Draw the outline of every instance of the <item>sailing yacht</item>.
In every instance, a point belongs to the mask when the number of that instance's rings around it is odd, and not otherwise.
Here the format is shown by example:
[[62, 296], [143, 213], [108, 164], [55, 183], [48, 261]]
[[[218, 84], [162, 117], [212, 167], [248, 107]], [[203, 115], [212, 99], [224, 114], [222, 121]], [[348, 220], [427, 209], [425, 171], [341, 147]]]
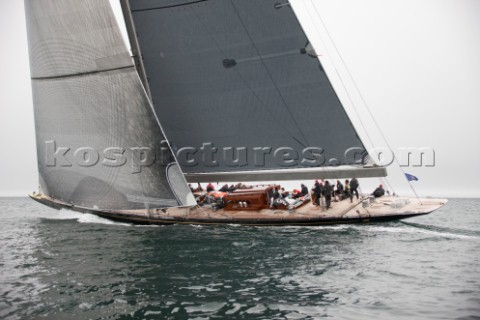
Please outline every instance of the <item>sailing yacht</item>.
[[295, 12], [295, 0], [122, 0], [121, 4], [129, 37], [131, 53], [124, 42], [109, 0], [25, 0], [38, 155], [39, 189], [31, 198], [48, 206], [92, 213], [111, 219], [139, 223], [166, 224], [179, 223], [212, 224], [235, 223], [251, 225], [305, 225], [375, 221], [398, 219], [429, 213], [445, 205], [446, 199], [399, 199], [388, 197], [341, 202], [328, 212], [313, 206], [308, 197], [296, 205], [271, 208], [270, 198], [271, 186], [236, 191], [226, 196], [224, 206], [198, 206], [186, 182], [259, 181], [385, 177], [388, 169], [371, 161], [364, 145], [335, 91]]

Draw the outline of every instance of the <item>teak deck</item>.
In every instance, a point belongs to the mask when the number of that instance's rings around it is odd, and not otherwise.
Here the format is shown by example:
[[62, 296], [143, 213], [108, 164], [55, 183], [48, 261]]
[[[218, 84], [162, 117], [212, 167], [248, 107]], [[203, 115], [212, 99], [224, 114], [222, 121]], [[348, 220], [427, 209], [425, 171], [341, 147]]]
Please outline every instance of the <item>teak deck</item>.
[[[240, 210], [236, 211], [220, 209], [215, 211], [210, 206], [177, 207], [156, 209], [128, 210], [108, 210], [94, 209], [76, 206], [42, 195], [36, 194], [29, 196], [34, 200], [57, 209], [64, 208], [75, 211], [94, 214], [112, 220], [140, 224], [202, 224], [209, 225], [232, 224], [270, 226], [293, 225], [316, 225], [372, 222], [397, 220], [427, 214], [445, 205], [448, 200], [444, 199], [426, 199], [387, 197], [376, 198], [368, 207], [364, 207], [361, 200], [356, 200], [352, 203], [348, 200], [332, 203], [332, 208], [328, 210], [309, 203], [297, 209], [291, 210], [264, 209], [258, 210]], [[392, 205], [400, 199], [409, 200], [408, 204], [396, 207]]]

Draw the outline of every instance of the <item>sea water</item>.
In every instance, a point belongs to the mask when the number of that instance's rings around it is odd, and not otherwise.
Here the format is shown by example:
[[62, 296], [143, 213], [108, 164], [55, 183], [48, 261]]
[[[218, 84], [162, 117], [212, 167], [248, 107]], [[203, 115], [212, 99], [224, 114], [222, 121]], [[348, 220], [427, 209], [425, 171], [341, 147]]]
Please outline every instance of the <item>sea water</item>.
[[429, 215], [397, 222], [317, 227], [246, 227], [234, 225], [220, 226], [140, 226], [116, 223], [91, 215], [51, 209], [26, 198], [0, 198], [0, 319], [315, 319], [325, 317], [346, 319], [480, 319], [480, 200], [464, 199], [451, 199], [447, 206]]

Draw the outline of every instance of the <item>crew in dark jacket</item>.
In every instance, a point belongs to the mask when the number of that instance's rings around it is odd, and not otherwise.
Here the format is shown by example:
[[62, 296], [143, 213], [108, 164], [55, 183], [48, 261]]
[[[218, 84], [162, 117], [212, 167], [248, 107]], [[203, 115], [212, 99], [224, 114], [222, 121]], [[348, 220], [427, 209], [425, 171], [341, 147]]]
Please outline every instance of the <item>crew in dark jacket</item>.
[[308, 195], [309, 192], [307, 187], [303, 184], [301, 184], [301, 196], [305, 196]]
[[340, 180], [337, 180], [336, 189], [336, 195], [340, 196], [342, 195], [344, 191], [344, 187], [342, 183], [341, 184]]
[[328, 209], [330, 208], [331, 202], [332, 191], [333, 189], [329, 182], [327, 181], [326, 180], [323, 191], [325, 197], [326, 207]]
[[377, 198], [383, 196], [384, 196], [385, 192], [385, 190], [384, 190], [382, 185], [380, 184], [375, 190], [372, 194], [373, 196]]
[[295, 199], [300, 198], [306, 195], [308, 195], [308, 188], [303, 184], [301, 184], [301, 191], [292, 197]]
[[357, 179], [356, 178], [352, 178], [350, 182], [350, 193], [351, 201], [353, 198], [353, 194], [355, 193], [357, 199], [359, 199], [359, 195], [358, 191], [359, 183]]
[[272, 209], [275, 205], [275, 201], [280, 198], [281, 198], [281, 196], [278, 190], [279, 188], [279, 186], [277, 186], [269, 190], [268, 194], [270, 199], [270, 206]]
[[215, 189], [215, 188], [212, 183], [209, 183], [206, 188], [206, 190], [208, 193], [214, 191]]
[[315, 182], [315, 186], [313, 190], [314, 196], [315, 194], [315, 199], [316, 205], [320, 206], [321, 204], [323, 189], [323, 184], [316, 180]]

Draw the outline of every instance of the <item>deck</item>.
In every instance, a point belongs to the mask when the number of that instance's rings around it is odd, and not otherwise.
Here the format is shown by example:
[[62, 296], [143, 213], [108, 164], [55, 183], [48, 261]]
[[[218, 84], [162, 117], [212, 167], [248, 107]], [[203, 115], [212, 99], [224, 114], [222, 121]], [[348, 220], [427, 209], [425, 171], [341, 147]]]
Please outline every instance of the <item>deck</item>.
[[134, 210], [104, 210], [75, 206], [38, 194], [29, 196], [39, 202], [58, 209], [64, 208], [80, 212], [90, 213], [113, 220], [141, 224], [199, 224], [208, 225], [231, 224], [273, 226], [286, 225], [316, 225], [371, 222], [396, 220], [430, 213], [446, 204], [449, 200], [443, 199], [425, 199], [390, 197], [377, 198], [366, 207], [361, 200], [354, 200], [352, 204], [347, 200], [332, 203], [332, 207], [328, 210], [309, 203], [295, 210], [286, 210], [264, 209], [256, 211], [241, 211], [214, 210], [208, 206], [180, 207]]

